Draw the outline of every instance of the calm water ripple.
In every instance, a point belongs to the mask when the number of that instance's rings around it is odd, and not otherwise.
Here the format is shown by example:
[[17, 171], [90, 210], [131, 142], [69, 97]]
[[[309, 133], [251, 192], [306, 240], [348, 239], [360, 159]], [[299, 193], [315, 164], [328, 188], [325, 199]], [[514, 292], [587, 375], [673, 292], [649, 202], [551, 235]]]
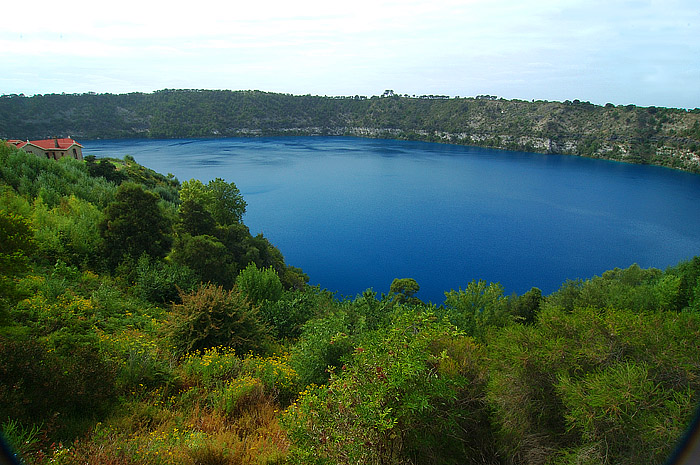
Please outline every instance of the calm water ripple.
[[418, 297], [442, 304], [445, 291], [462, 287], [475, 278], [501, 282], [507, 292], [523, 293], [534, 285], [547, 294], [557, 289], [566, 279], [587, 278], [612, 268], [634, 264], [663, 268], [700, 254], [700, 176], [668, 169], [580, 158], [415, 142], [345, 138], [289, 138], [83, 141], [84, 153], [121, 158], [129, 153], [140, 163], [163, 174], [172, 173], [181, 180], [196, 178], [206, 182], [217, 176], [236, 183], [249, 205], [244, 220], [254, 234], [262, 232], [282, 251], [288, 263], [303, 268], [313, 283], [351, 297], [369, 288], [386, 293], [394, 277], [414, 277], [422, 287]]

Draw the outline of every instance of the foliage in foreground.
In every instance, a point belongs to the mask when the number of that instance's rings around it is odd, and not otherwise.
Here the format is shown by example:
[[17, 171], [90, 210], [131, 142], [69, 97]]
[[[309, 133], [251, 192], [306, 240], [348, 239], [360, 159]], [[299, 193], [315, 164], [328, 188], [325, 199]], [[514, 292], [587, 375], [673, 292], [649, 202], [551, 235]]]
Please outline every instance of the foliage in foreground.
[[[0, 428], [30, 464], [174, 464], [311, 463], [452, 464], [471, 463], [540, 464], [661, 463], [671, 452], [700, 399], [700, 256], [664, 271], [631, 266], [588, 279], [564, 283], [559, 291], [544, 297], [536, 287], [521, 296], [505, 296], [499, 284], [475, 280], [447, 293], [442, 306], [423, 303], [415, 296], [420, 286], [411, 278], [395, 279], [388, 296], [369, 291], [341, 302], [327, 291], [308, 286], [301, 271], [286, 265], [280, 253], [262, 237], [253, 237], [239, 220], [244, 206], [233, 186], [213, 183], [220, 196], [201, 183], [188, 182], [189, 199], [181, 204], [172, 180], [147, 173], [129, 159], [119, 166], [91, 168], [74, 161], [21, 161], [22, 153], [0, 146], [0, 376]], [[118, 224], [135, 213], [126, 207], [143, 201], [151, 213], [134, 235]], [[149, 233], [160, 239], [151, 249]]]

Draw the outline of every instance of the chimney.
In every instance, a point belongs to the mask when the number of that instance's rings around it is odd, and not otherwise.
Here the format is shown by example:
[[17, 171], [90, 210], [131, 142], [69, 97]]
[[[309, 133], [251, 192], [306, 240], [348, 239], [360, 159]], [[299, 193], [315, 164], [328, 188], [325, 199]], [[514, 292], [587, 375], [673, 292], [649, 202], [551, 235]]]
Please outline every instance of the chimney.
[[55, 148], [59, 148], [58, 136], [57, 138], [57, 135], [54, 139], [55, 144]]

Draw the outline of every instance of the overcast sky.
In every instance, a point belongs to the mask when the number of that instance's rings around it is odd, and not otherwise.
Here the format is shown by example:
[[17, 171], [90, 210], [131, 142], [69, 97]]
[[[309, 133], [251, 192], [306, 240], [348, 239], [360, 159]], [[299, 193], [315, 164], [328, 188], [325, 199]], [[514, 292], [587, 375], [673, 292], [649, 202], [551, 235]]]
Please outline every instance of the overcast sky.
[[0, 94], [148, 92], [166, 88], [256, 90], [313, 95], [379, 95], [387, 88], [402, 94], [437, 94], [453, 96], [495, 95], [507, 98], [556, 100], [577, 99], [598, 104], [613, 103], [693, 108], [700, 107], [700, 3], [696, 0], [623, 1], [613, 0], [452, 0], [412, 1], [359, 0], [336, 2], [332, 0], [174, 1], [124, 0], [105, 3], [81, 0], [50, 1], [15, 2], [6, 12], [0, 31]]

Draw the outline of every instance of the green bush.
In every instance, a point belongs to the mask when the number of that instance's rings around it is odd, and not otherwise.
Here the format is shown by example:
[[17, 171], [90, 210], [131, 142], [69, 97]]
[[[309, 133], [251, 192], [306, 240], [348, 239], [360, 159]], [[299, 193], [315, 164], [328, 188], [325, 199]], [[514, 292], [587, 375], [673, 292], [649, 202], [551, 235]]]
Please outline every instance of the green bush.
[[188, 294], [181, 294], [182, 303], [174, 305], [171, 332], [172, 342], [180, 354], [221, 346], [232, 347], [238, 352], [259, 351], [264, 348], [268, 338], [268, 328], [258, 319], [258, 308], [252, 305], [239, 289], [226, 291], [222, 287], [209, 284], [200, 284], [199, 288]]
[[283, 292], [283, 288], [279, 277], [276, 271], [271, 267], [259, 269], [254, 263], [250, 263], [245, 269], [241, 270], [236, 279], [236, 284], [239, 289], [242, 290], [249, 300], [255, 304], [260, 304], [265, 301], [275, 302], [281, 298]]
[[348, 313], [343, 311], [334, 311], [326, 316], [308, 321], [303, 327], [301, 336], [296, 344], [291, 348], [292, 366], [299, 375], [301, 384], [305, 385], [326, 383], [330, 375], [330, 371], [337, 369], [342, 365], [342, 359], [352, 351], [354, 343], [352, 320]]
[[187, 234], [180, 234], [175, 239], [170, 257], [173, 263], [187, 267], [195, 272], [200, 281], [218, 284], [228, 288], [232, 286], [235, 273], [235, 264], [229, 263], [227, 258], [228, 252], [225, 246], [215, 237], [206, 235], [194, 236]]
[[104, 245], [110, 264], [114, 267], [126, 257], [136, 260], [145, 253], [155, 258], [162, 258], [169, 252], [172, 240], [170, 219], [165, 216], [158, 203], [158, 197], [154, 194], [145, 190], [140, 185], [129, 183], [123, 183], [117, 190], [114, 201], [105, 209], [103, 221], [98, 224], [100, 234], [104, 241]]
[[[551, 307], [542, 309], [534, 326], [509, 326], [489, 340], [490, 377], [487, 396], [499, 428], [502, 453], [513, 458], [514, 463], [547, 463], [554, 460], [584, 461], [603, 455], [609, 463], [645, 463], [667, 456], [693, 413], [692, 405], [700, 391], [700, 380], [696, 375], [700, 360], [696, 345], [700, 332], [700, 316], [691, 313], [659, 312], [636, 312], [624, 309], [575, 309], [570, 312]], [[659, 434], [659, 440], [650, 440], [648, 434]], [[634, 452], [634, 444], [645, 451]]]
[[260, 311], [261, 318], [272, 328], [274, 334], [278, 339], [289, 340], [296, 340], [301, 334], [303, 325], [313, 317], [327, 308], [331, 303], [332, 297], [318, 288], [308, 286], [301, 290], [285, 291], [278, 301], [264, 301], [261, 306]]
[[62, 198], [54, 208], [49, 209], [41, 199], [37, 199], [34, 204], [32, 219], [33, 224], [36, 230], [36, 236], [39, 252], [51, 262], [62, 260], [69, 264], [95, 267], [100, 264], [103, 253], [103, 246], [97, 226], [104, 216], [97, 206], [73, 196]]
[[27, 219], [15, 213], [0, 209], [0, 324], [4, 323], [8, 317], [6, 309], [19, 295], [16, 290], [15, 277], [29, 268], [29, 256], [33, 251], [35, 246], [32, 227]]
[[469, 335], [481, 340], [485, 339], [487, 331], [491, 328], [503, 327], [513, 322], [513, 318], [508, 307], [508, 302], [503, 293], [503, 287], [497, 283], [487, 283], [482, 280], [470, 282], [464, 290], [456, 291], [452, 290], [446, 294], [444, 314], [450, 322]]
[[579, 434], [584, 444], [566, 454], [569, 463], [581, 463], [585, 457], [593, 456], [603, 458], [603, 463], [663, 463], [668, 457], [671, 450], [670, 445], [678, 441], [688, 420], [688, 412], [693, 412], [694, 396], [690, 390], [678, 391], [664, 389], [657, 381], [645, 363], [623, 362], [588, 374], [577, 380], [564, 375], [557, 386], [566, 410], [566, 419], [568, 426]]
[[167, 263], [152, 259], [147, 255], [142, 255], [136, 263], [136, 279], [134, 286], [137, 295], [145, 300], [156, 303], [164, 303], [175, 302], [179, 300], [180, 291], [189, 292], [197, 285], [198, 279], [196, 273], [186, 266], [178, 263]]
[[37, 340], [10, 340], [0, 337], [0, 380], [0, 418], [12, 418], [26, 425], [44, 423], [50, 430], [59, 431], [68, 419], [55, 423], [58, 415], [65, 417], [95, 417], [105, 413], [109, 408], [115, 395], [116, 366], [102, 359], [92, 348], [74, 347], [69, 355], [61, 356]]
[[286, 412], [283, 421], [297, 448], [295, 454], [319, 457], [329, 463], [482, 463], [486, 457], [494, 458], [488, 446], [491, 441], [483, 396], [486, 377], [482, 364], [483, 350], [470, 339], [459, 339], [449, 327], [437, 321], [433, 315], [400, 309], [395, 315], [392, 324], [375, 332], [365, 333], [344, 366], [333, 372], [328, 386], [309, 386]]

